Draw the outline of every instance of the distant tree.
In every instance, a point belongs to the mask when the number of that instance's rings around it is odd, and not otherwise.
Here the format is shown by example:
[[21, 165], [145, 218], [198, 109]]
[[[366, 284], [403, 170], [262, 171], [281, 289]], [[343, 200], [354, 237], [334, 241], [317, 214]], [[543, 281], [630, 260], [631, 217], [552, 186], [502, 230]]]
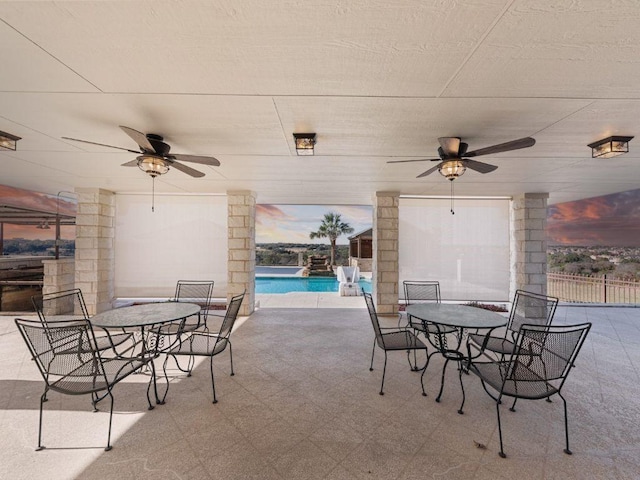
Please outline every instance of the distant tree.
[[330, 212], [325, 214], [322, 223], [316, 232], [310, 232], [310, 239], [321, 238], [329, 238], [331, 247], [331, 251], [330, 262], [331, 266], [335, 266], [335, 258], [336, 242], [338, 237], [343, 234], [353, 233], [354, 229], [347, 223], [341, 221], [341, 214]]

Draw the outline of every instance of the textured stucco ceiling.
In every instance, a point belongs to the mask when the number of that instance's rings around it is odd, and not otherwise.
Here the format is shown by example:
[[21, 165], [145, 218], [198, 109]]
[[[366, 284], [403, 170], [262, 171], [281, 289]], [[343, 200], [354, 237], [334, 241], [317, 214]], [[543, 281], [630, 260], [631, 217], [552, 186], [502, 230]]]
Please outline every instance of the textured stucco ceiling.
[[[630, 154], [609, 160], [592, 159], [587, 144], [613, 134], [635, 136], [640, 120], [640, 3], [620, 0], [436, 0], [419, 2], [397, 0], [301, 1], [222, 0], [212, 1], [2, 2], [0, 10], [0, 129], [22, 137], [16, 152], [0, 152], [0, 184], [50, 193], [82, 187], [99, 187], [119, 192], [150, 192], [151, 179], [137, 169], [119, 166], [135, 157], [132, 153], [62, 140], [66, 136], [135, 149], [135, 144], [117, 126], [125, 125], [144, 132], [164, 135], [173, 152], [215, 156], [223, 164], [218, 168], [192, 165], [207, 174], [196, 180], [174, 169], [156, 180], [156, 193], [219, 193], [240, 189], [255, 190], [259, 203], [370, 203], [375, 191], [397, 191], [409, 195], [448, 195], [450, 183], [438, 174], [415, 179], [433, 163], [386, 164], [388, 160], [435, 157], [440, 136], [461, 136], [471, 150], [527, 136], [538, 142], [530, 149], [477, 158], [500, 167], [486, 176], [470, 170], [455, 183], [457, 195], [513, 195], [528, 192], [549, 192], [552, 204], [640, 187], [640, 137], [632, 141]], [[292, 132], [317, 132], [318, 140], [314, 157], [296, 157]]]

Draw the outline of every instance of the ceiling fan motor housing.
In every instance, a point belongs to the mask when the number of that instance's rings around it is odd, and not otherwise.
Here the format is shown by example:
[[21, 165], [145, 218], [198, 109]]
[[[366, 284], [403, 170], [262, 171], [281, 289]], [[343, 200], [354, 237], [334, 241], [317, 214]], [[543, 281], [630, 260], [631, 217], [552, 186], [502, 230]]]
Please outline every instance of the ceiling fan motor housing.
[[170, 150], [170, 145], [169, 145], [163, 141], [163, 137], [159, 135], [153, 134], [146, 134], [146, 138], [154, 149], [157, 154], [161, 156], [167, 156]]

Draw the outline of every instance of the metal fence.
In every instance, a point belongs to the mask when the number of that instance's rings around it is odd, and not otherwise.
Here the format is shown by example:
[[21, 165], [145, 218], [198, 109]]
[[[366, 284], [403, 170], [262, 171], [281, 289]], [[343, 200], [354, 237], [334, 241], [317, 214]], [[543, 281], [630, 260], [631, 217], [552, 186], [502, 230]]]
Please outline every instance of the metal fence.
[[608, 303], [631, 304], [640, 303], [640, 282], [610, 279], [605, 275], [601, 276], [575, 275], [555, 273], [547, 273], [547, 288], [548, 294], [557, 297], [562, 301], [584, 303]]

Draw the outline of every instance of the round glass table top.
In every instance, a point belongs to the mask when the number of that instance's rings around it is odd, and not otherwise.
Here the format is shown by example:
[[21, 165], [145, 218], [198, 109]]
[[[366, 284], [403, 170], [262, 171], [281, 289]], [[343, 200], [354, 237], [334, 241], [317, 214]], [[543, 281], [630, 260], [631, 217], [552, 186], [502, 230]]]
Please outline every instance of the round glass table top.
[[200, 310], [200, 306], [192, 303], [170, 302], [161, 302], [159, 303], [154, 303], [130, 306], [114, 309], [97, 314], [90, 319], [91, 324], [99, 327], [108, 328], [115, 328], [138, 327], [174, 321], [197, 314]]
[[498, 313], [484, 309], [465, 305], [436, 303], [427, 303], [423, 304], [414, 304], [406, 307], [407, 314], [422, 320], [449, 326], [460, 328], [494, 328], [506, 325], [508, 318]]

